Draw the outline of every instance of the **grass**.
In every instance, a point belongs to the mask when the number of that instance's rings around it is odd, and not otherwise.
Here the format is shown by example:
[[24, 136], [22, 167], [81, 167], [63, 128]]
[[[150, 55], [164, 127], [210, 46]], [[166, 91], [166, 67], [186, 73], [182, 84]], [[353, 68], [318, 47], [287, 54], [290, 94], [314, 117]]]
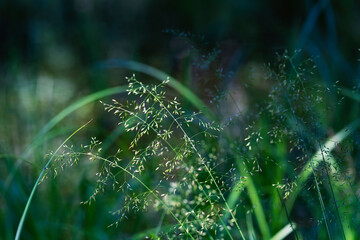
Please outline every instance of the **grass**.
[[[356, 211], [358, 204], [355, 190], [358, 184], [356, 176], [347, 176], [357, 155], [357, 130], [360, 123], [359, 118], [336, 132], [329, 134], [333, 128], [331, 119], [343, 101], [336, 91], [358, 102], [358, 93], [334, 86], [334, 92], [319, 83], [311, 60], [292, 57], [285, 54], [272, 66], [264, 70], [264, 81], [271, 83], [267, 98], [251, 111], [243, 112], [230, 92], [216, 95], [218, 105], [208, 106], [188, 88], [163, 72], [141, 63], [121, 60], [114, 60], [99, 64], [99, 68], [122, 68], [147, 74], [161, 83], [155, 84], [145, 84], [133, 76], [128, 79], [128, 87], [116, 87], [97, 92], [81, 99], [70, 105], [58, 114], [42, 128], [22, 156], [2, 155], [4, 159], [19, 158], [18, 162], [8, 166], [9, 174], [2, 187], [3, 194], [7, 194], [11, 184], [20, 181], [16, 172], [35, 149], [45, 143], [50, 130], [66, 117], [88, 103], [112, 95], [122, 93], [110, 103], [103, 103], [106, 111], [113, 113], [114, 117], [102, 116], [108, 123], [120, 125], [104, 136], [104, 143], [93, 137], [89, 144], [77, 143], [67, 146], [67, 142], [88, 123], [73, 132], [51, 155], [36, 181], [26, 202], [15, 237], [19, 240], [23, 227], [27, 230], [24, 236], [47, 236], [40, 231], [32, 233], [31, 218], [24, 226], [26, 214], [32, 215], [30, 205], [40, 181], [51, 172], [56, 176], [61, 170], [78, 162], [85, 168], [66, 171], [79, 171], [78, 180], [82, 190], [79, 197], [84, 204], [85, 217], [70, 218], [70, 221], [78, 221], [75, 227], [81, 232], [77, 236], [100, 237], [91, 233], [91, 226], [95, 223], [110, 226], [109, 230], [98, 230], [110, 237], [119, 236], [125, 239], [142, 239], [146, 237], [164, 239], [296, 239], [355, 239], [359, 235], [356, 225], [359, 221]], [[221, 111], [230, 102], [237, 107], [231, 118], [222, 116]], [[56, 186], [63, 176], [50, 180]], [[141, 227], [128, 227], [136, 221]], [[75, 232], [65, 231], [63, 237], [71, 235]], [[188, 101], [193, 106], [183, 105], [180, 101]], [[6, 238], [12, 238], [12, 233], [7, 230]], [[8, 227], [12, 229], [14, 220], [10, 220]], [[177, 93], [168, 90], [168, 86], [174, 89]], [[112, 215], [103, 209], [111, 209]], [[67, 191], [61, 188], [53, 191]]]
[[[85, 105], [90, 103], [94, 101], [110, 95], [115, 95], [113, 94], [124, 92], [126, 88], [124, 87], [113, 87], [115, 88], [106, 89], [89, 95], [77, 101], [70, 105], [59, 113], [46, 124], [35, 137], [31, 144], [27, 146], [22, 156], [24, 159], [28, 158], [30, 154], [36, 146], [41, 145], [46, 139], [46, 134], [55, 126], [62, 120], [73, 112], [77, 110]], [[6, 193], [16, 172], [18, 168], [21, 163], [20, 158], [16, 163], [12, 171], [7, 178], [5, 184], [5, 188], [4, 192]]]
[[24, 210], [22, 215], [17, 229], [15, 238], [16, 240], [20, 239], [21, 232], [24, 224], [25, 219], [31, 203], [33, 197], [38, 186], [43, 179], [46, 173], [48, 168], [52, 162], [54, 158], [61, 148], [78, 132], [85, 127], [91, 122], [89, 120], [89, 122], [85, 124], [72, 133], [68, 138], [64, 140], [64, 141], [56, 150], [49, 160], [45, 165], [38, 178], [34, 186], [28, 199]]

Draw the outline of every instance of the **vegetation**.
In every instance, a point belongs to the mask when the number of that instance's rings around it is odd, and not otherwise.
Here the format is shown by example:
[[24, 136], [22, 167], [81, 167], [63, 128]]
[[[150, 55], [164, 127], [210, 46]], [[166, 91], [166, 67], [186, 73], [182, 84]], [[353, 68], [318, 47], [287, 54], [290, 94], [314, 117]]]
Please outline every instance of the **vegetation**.
[[[5, 65], [4, 88], [0, 90], [0, 161], [0, 239], [272, 239], [357, 239], [360, 235], [358, 227], [360, 223], [358, 190], [360, 182], [358, 178], [359, 134], [360, 121], [358, 111], [360, 98], [355, 74], [351, 71], [353, 63], [347, 62], [340, 49], [332, 44], [330, 58], [316, 53], [317, 39], [312, 42], [311, 29], [322, 26], [317, 19], [324, 11], [327, 29], [335, 29], [332, 3], [314, 4], [299, 34], [298, 50], [272, 51], [271, 58], [258, 53], [264, 49], [254, 47], [255, 60], [250, 57], [244, 61], [235, 53], [227, 53], [223, 45], [208, 41], [206, 36], [170, 28], [163, 29], [162, 33], [177, 51], [172, 71], [165, 64], [161, 70], [155, 67], [159, 65], [151, 55], [99, 61], [99, 49], [93, 51], [90, 68], [83, 62], [71, 61], [80, 68], [79, 73], [65, 66], [72, 52], [57, 59], [64, 69], [71, 70], [67, 76], [59, 74], [60, 67], [42, 67], [42, 60], [38, 60], [40, 70], [20, 69], [16, 53], [7, 55], [10, 63]], [[293, 48], [292, 44], [283, 44], [282, 49]], [[328, 39], [330, 43], [337, 42], [332, 34]], [[68, 81], [75, 76], [81, 77], [77, 82]], [[96, 35], [94, 29], [82, 31]], [[229, 64], [225, 61], [230, 54], [232, 59]], [[85, 73], [80, 69], [91, 69], [91, 73]]]

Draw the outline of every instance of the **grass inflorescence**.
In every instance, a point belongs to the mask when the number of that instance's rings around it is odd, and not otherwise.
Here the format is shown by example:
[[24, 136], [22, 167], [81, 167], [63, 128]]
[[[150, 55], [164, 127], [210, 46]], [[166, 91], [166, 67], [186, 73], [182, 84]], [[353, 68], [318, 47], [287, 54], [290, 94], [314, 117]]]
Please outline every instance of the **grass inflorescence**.
[[[229, 89], [218, 90], [216, 85], [216, 95], [211, 97], [211, 106], [205, 110], [203, 101], [184, 86], [171, 77], [163, 78], [165, 73], [150, 67], [142, 68], [142, 64], [121, 61], [112, 63], [141, 71], [161, 80], [158, 84], [146, 84], [133, 75], [127, 79], [128, 87], [120, 89], [127, 95], [109, 102], [101, 101], [111, 122], [119, 124], [117, 129], [103, 142], [94, 136], [87, 145], [75, 146], [61, 145], [63, 152], [57, 151], [49, 155], [51, 167], [46, 166], [38, 179], [45, 179], [52, 170], [55, 177], [64, 167], [76, 165], [86, 157], [96, 169], [94, 176], [97, 185], [82, 204], [95, 206], [101, 194], [116, 196], [116, 201], [111, 207], [112, 222], [107, 225], [124, 229], [128, 221], [141, 217], [148, 229], [144, 231], [133, 233], [133, 239], [149, 238], [158, 239], [286, 239], [328, 238], [333, 239], [354, 239], [359, 234], [355, 226], [360, 221], [354, 212], [358, 207], [355, 178], [348, 174], [349, 167], [354, 161], [352, 157], [357, 150], [356, 130], [360, 123], [357, 119], [336, 133], [332, 126], [337, 108], [344, 99], [340, 94], [345, 91], [336, 84], [328, 86], [320, 83], [313, 58], [303, 59], [300, 50], [291, 55], [286, 52], [279, 54], [274, 64], [264, 65], [261, 71], [267, 94], [260, 101], [243, 90]], [[243, 108], [236, 94], [243, 94], [250, 108]], [[168, 90], [169, 85], [179, 92], [179, 96]], [[192, 103], [192, 107], [181, 103], [186, 99]], [[229, 112], [225, 116], [221, 115], [226, 108]], [[19, 226], [20, 234], [24, 219]], [[250, 82], [245, 84], [248, 89]], [[28, 204], [24, 213], [28, 211]]]

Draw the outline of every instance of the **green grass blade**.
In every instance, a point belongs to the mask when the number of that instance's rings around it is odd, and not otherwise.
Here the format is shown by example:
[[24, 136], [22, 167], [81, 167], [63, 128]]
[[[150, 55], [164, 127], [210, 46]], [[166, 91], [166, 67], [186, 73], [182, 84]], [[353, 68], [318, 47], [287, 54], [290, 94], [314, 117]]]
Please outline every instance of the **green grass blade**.
[[33, 197], [38, 186], [40, 181], [45, 173], [45, 172], [50, 164], [57, 153], [63, 146], [66, 142], [78, 132], [86, 126], [91, 122], [91, 120], [85, 124], [72, 133], [57, 149], [48, 161], [41, 172], [32, 190], [27, 202], [18, 226], [15, 238], [15, 240], [18, 240], [20, 237], [24, 223], [25, 219], [31, 203]]
[[293, 226], [290, 224], [288, 224], [272, 237], [271, 240], [280, 240], [284, 239], [295, 230], [292, 228], [296, 228], [296, 226], [297, 225], [293, 224], [292, 223]]
[[202, 111], [205, 115], [211, 119], [215, 120], [216, 116], [212, 113], [199, 97], [198, 97], [189, 89], [174, 78], [169, 76], [168, 74], [148, 65], [134, 61], [125, 60], [121, 59], [114, 59], [105, 61], [98, 64], [98, 67], [103, 68], [123, 68], [143, 73], [148, 75], [160, 81], [162, 81], [169, 78], [170, 82], [168, 84], [173, 88], [179, 92], [182, 96], [195, 106], [198, 110]]
[[25, 156], [31, 151], [36, 142], [41, 140], [45, 134], [62, 120], [73, 112], [82, 107], [96, 100], [112, 95], [125, 92], [127, 88], [127, 86], [120, 86], [116, 87], [110, 88], [103, 90], [94, 93], [80, 99], [63, 110], [59, 113], [44, 126], [37, 135], [31, 145], [26, 148], [25, 152]]
[[[42, 143], [45, 139], [44, 137], [49, 130], [50, 130], [66, 117], [78, 109], [96, 100], [112, 95], [125, 92], [128, 86], [118, 86], [120, 87], [109, 88], [89, 95], [80, 99], [74, 103], [70, 105], [59, 113], [46, 124], [40, 131], [34, 139], [31, 144], [27, 146], [22, 157], [26, 159], [34, 148]], [[15, 165], [12, 171], [7, 178], [5, 182], [4, 192], [6, 193], [11, 183], [18, 168], [21, 163], [22, 162], [18, 160]]]

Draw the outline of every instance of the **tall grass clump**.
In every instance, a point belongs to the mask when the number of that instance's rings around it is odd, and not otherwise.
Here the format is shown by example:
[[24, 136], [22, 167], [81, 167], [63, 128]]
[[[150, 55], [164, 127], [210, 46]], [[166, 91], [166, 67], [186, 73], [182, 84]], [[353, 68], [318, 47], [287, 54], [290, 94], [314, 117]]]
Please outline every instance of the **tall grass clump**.
[[[263, 67], [263, 81], [270, 86], [268, 97], [258, 101], [252, 110], [244, 113], [229, 90], [215, 98], [220, 108], [225, 108], [225, 102], [232, 102], [236, 110], [231, 117], [220, 119], [220, 123], [209, 122], [203, 114], [183, 109], [178, 99], [166, 95], [164, 89], [169, 79], [157, 85], [145, 85], [134, 77], [129, 78], [128, 98], [124, 104], [114, 99], [111, 104], [104, 103], [105, 109], [119, 118], [120, 122], [132, 136], [128, 149], [118, 149], [111, 158], [101, 156], [100, 142], [93, 142], [90, 149], [96, 146], [98, 150], [88, 152], [91, 160], [102, 160], [97, 187], [94, 194], [87, 203], [94, 199], [98, 193], [105, 191], [111, 181], [112, 189], [123, 192], [122, 207], [113, 212], [118, 218], [113, 225], [119, 225], [127, 216], [146, 209], [163, 214], [160, 223], [153, 234], [170, 238], [221, 238], [230, 239], [261, 238], [268, 239], [274, 234], [274, 239], [283, 238], [289, 235], [296, 239], [312, 237], [335, 239], [351, 236], [353, 230], [345, 213], [346, 203], [339, 187], [344, 185], [347, 193], [356, 197], [356, 193], [351, 193], [351, 183], [343, 174], [347, 167], [341, 158], [336, 158], [332, 153], [335, 147], [338, 155], [345, 154], [346, 146], [342, 141], [354, 132], [358, 125], [357, 121], [330, 139], [328, 132], [337, 106], [341, 104], [338, 86], [325, 87], [318, 79], [313, 58], [301, 59], [297, 51], [292, 57], [286, 52], [278, 56], [277, 62]], [[312, 227], [301, 226], [305, 222]], [[162, 227], [165, 222], [171, 226]], [[308, 215], [308, 219], [304, 219], [303, 214]]]
[[[272, 87], [265, 104], [259, 112], [258, 121], [248, 127], [250, 131], [245, 139], [246, 145], [258, 161], [258, 165], [266, 172], [261, 166], [268, 165], [277, 166], [267, 178], [276, 189], [276, 193], [273, 189], [274, 201], [279, 194], [285, 219], [290, 223], [294, 231], [294, 236], [297, 240], [300, 236], [307, 238], [344, 239], [351, 238], [354, 225], [349, 227], [349, 216], [345, 209], [349, 209], [347, 205], [351, 202], [353, 207], [357, 207], [356, 193], [352, 191], [353, 184], [349, 180], [346, 172], [348, 167], [344, 159], [345, 154], [348, 158], [351, 154], [345, 141], [346, 137], [354, 138], [356, 129], [359, 125], [358, 119], [329, 139], [329, 127], [334, 119], [337, 108], [341, 103], [342, 97], [338, 95], [339, 91], [337, 84], [327, 87], [317, 80], [316, 67], [312, 58], [302, 59], [297, 50], [291, 57], [287, 52], [279, 56], [276, 64], [267, 66], [266, 78], [273, 83]], [[300, 227], [305, 223], [309, 226], [301, 228], [298, 234], [294, 226]], [[344, 190], [345, 195], [340, 194], [340, 188]], [[338, 154], [338, 158], [333, 155], [333, 151]], [[308, 215], [310, 219], [304, 219], [304, 215]], [[358, 146], [350, 145], [353, 149]]]
[[[258, 76], [265, 86], [261, 89], [251, 88], [251, 81], [245, 82], [241, 92], [251, 108], [243, 108], [230, 87], [216, 86], [206, 92], [218, 91], [210, 100], [212, 104], [206, 111], [200, 112], [180, 103], [187, 98], [195, 108], [206, 105], [186, 87], [170, 77], [163, 79], [164, 73], [151, 67], [132, 62], [116, 61], [111, 63], [139, 70], [161, 80], [159, 84], [145, 84], [134, 76], [128, 78], [127, 96], [107, 102], [101, 102], [109, 115], [110, 122], [117, 122], [121, 129], [119, 139], [111, 144], [107, 138], [103, 141], [92, 137], [90, 143], [79, 147], [66, 147], [66, 151], [57, 155], [51, 168], [55, 174], [63, 167], [86, 158], [96, 166], [96, 185], [93, 191], [81, 204], [92, 205], [103, 194], [112, 191], [118, 195], [114, 206], [109, 206], [114, 221], [108, 225], [118, 227], [126, 232], [128, 238], [139, 239], [148, 238], [159, 239], [355, 239], [359, 235], [356, 225], [359, 221], [357, 214], [358, 205], [356, 176], [348, 174], [357, 152], [357, 130], [360, 120], [356, 118], [346, 126], [334, 127], [337, 118], [336, 114], [345, 99], [339, 94], [343, 91], [337, 84], [326, 86], [321, 82], [312, 58], [305, 59], [299, 50], [292, 55], [287, 52], [277, 55], [277, 60], [258, 69]], [[126, 229], [135, 222], [144, 227]], [[216, 76], [221, 80], [230, 74], [223, 73]], [[168, 86], [180, 92], [179, 97]]]

